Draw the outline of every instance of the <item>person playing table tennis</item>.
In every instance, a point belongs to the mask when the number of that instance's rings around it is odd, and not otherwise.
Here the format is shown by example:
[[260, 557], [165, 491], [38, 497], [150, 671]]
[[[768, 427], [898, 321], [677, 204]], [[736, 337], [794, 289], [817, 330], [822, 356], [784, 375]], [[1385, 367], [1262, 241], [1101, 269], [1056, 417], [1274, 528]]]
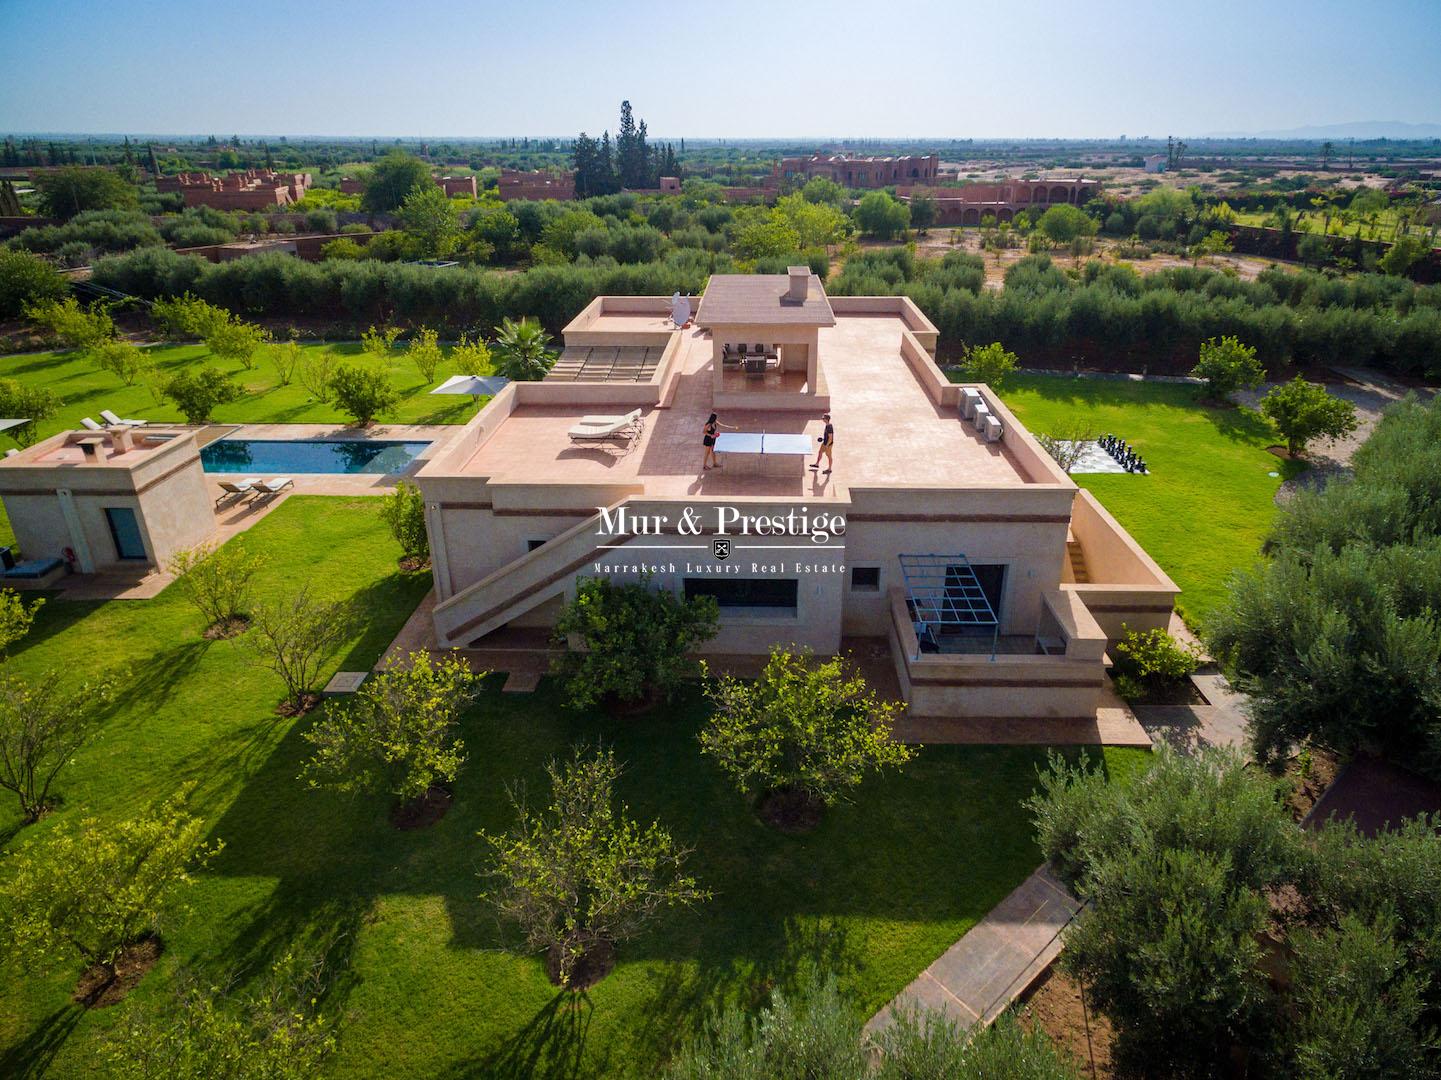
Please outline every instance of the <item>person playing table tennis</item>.
[[704, 451], [703, 462], [703, 471], [716, 467], [720, 467], [721, 463], [717, 460], [715, 452], [715, 440], [720, 428], [730, 428], [730, 430], [739, 430], [734, 426], [724, 424], [718, 421], [717, 413], [712, 412], [703, 428], [704, 433], [703, 440]]
[[831, 421], [831, 414], [825, 413], [822, 418], [825, 422], [823, 434], [818, 438], [819, 444], [816, 461], [809, 468], [813, 470], [818, 469], [822, 456], [825, 457], [827, 466], [823, 473], [828, 474], [832, 472], [833, 462], [834, 427]]

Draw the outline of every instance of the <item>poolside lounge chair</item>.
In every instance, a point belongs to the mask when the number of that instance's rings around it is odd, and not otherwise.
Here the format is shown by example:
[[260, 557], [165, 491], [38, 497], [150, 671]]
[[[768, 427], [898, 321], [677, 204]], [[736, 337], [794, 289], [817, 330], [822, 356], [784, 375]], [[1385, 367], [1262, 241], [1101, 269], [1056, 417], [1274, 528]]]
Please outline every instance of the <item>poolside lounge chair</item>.
[[217, 508], [224, 502], [233, 498], [242, 501], [247, 497], [256, 494], [254, 485], [258, 482], [252, 478], [235, 482], [219, 480], [218, 484], [223, 493], [214, 501]]
[[145, 426], [147, 422], [141, 419], [123, 419], [119, 417], [114, 413], [108, 410], [101, 410], [100, 415], [107, 426], [121, 426], [140, 427]]
[[251, 482], [251, 486], [257, 494], [265, 496], [274, 496], [293, 486], [293, 478], [285, 477], [276, 477], [266, 481], [256, 480]]
[[616, 415], [598, 414], [591, 414], [583, 416], [577, 421], [576, 426], [597, 427], [609, 427], [619, 420], [623, 420], [629, 423], [633, 423], [639, 420], [641, 415], [641, 409], [635, 409], [621, 417]]
[[103, 426], [87, 416], [81, 419], [81, 425], [86, 429], [93, 432], [100, 432], [105, 430]]
[[[625, 415], [609, 417], [605, 424], [579, 422], [568, 431], [571, 442], [603, 441], [618, 438], [629, 438], [638, 434], [641, 425], [639, 409]], [[598, 420], [603, 418], [588, 416], [588, 420]]]

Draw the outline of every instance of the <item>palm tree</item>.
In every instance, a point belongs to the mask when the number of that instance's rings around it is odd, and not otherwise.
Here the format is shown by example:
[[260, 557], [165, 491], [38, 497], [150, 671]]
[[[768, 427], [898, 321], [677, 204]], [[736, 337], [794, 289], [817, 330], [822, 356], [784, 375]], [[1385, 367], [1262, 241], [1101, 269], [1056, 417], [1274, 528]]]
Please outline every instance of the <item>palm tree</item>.
[[497, 374], [516, 381], [537, 381], [543, 379], [556, 359], [546, 348], [551, 338], [537, 320], [527, 317], [517, 322], [504, 318], [496, 333], [492, 353], [495, 358], [495, 370]]

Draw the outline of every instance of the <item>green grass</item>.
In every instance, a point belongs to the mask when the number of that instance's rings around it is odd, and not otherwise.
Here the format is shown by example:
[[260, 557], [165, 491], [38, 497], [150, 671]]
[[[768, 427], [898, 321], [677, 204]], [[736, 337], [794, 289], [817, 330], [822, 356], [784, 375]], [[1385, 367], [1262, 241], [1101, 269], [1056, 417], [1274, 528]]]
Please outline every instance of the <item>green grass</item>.
[[[1372, 222], [1373, 215], [1365, 215], [1363, 220], [1354, 220], [1348, 224], [1342, 222], [1334, 212], [1330, 220], [1330, 235], [1338, 237], [1359, 236], [1367, 240], [1392, 241], [1401, 216], [1395, 209], [1385, 209], [1376, 212]], [[1274, 228], [1273, 217], [1271, 211], [1249, 211], [1236, 213], [1236, 223], [1243, 226]], [[1297, 232], [1320, 233], [1324, 222], [1324, 215], [1314, 210], [1309, 210], [1295, 220], [1293, 227]], [[1412, 235], [1425, 236], [1424, 231], [1414, 231]], [[1434, 246], [1441, 246], [1441, 237], [1434, 241]]]
[[1127, 440], [1147, 462], [1151, 475], [1077, 474], [1076, 483], [1091, 491], [1182, 588], [1179, 606], [1189, 620], [1202, 622], [1222, 597], [1229, 573], [1254, 561], [1275, 514], [1274, 495], [1282, 479], [1296, 469], [1265, 450], [1278, 440], [1268, 423], [1255, 411], [1201, 406], [1194, 386], [1179, 384], [1045, 376], [1016, 376], [1008, 381], [1002, 399], [1032, 432], [1064, 431], [1073, 423], [1088, 425], [1098, 435], [1110, 432]]
[[[651, 1075], [679, 1037], [697, 1028], [708, 1005], [726, 998], [755, 1002], [812, 958], [837, 972], [860, 1017], [882, 1005], [1018, 883], [1039, 861], [1021, 801], [1032, 791], [1045, 752], [1034, 748], [929, 747], [906, 769], [868, 784], [809, 837], [789, 838], [764, 829], [695, 744], [706, 706], [695, 697], [650, 717], [622, 722], [566, 711], [548, 680], [534, 695], [502, 695], [494, 680], [462, 726], [470, 757], [448, 816], [425, 832], [399, 833], [387, 823], [387, 800], [312, 792], [299, 782], [305, 724], [272, 716], [282, 687], [231, 643], [199, 640], [203, 620], [171, 589], [153, 601], [82, 604], [51, 600], [10, 664], [28, 674], [129, 669], [125, 692], [104, 719], [102, 734], [61, 778], [65, 807], [38, 825], [19, 830], [13, 805], [0, 802], [0, 844], [12, 850], [41, 840], [56, 820], [88, 815], [114, 820], [195, 780], [194, 806], [226, 846], [192, 890], [192, 911], [165, 927], [166, 954], [130, 998], [134, 1007], [161, 1005], [180, 964], [255, 974], [286, 949], [327, 949], [336, 965], [337, 982], [325, 1006], [343, 1015], [341, 1050], [329, 1072], [337, 1076]], [[628, 765], [620, 792], [638, 818], [661, 820], [695, 850], [688, 867], [716, 898], [698, 909], [668, 914], [645, 935], [621, 947], [617, 969], [573, 1009], [548, 985], [540, 959], [501, 950], [507, 940], [480, 899], [483, 853], [476, 831], [504, 829], [512, 818], [505, 789], [519, 780], [539, 794], [546, 759], [601, 739]], [[330, 667], [368, 668], [420, 598], [429, 578], [396, 573], [395, 552], [366, 501], [295, 497], [234, 542], [269, 554], [259, 592], [278, 596], [305, 579], [334, 597], [352, 596], [370, 619]], [[0, 1076], [46, 1067], [53, 1077], [92, 1076], [97, 1045], [129, 1006], [86, 1012], [68, 1002], [77, 969], [41, 977], [6, 971], [0, 986]], [[1119, 777], [1144, 767], [1143, 751], [1106, 750], [1104, 762]]]
[[[108, 409], [123, 417], [165, 422], [184, 421], [180, 411], [170, 402], [159, 403], [144, 384], [126, 386], [115, 376], [98, 369], [82, 352], [67, 351], [0, 356], [0, 378], [14, 378], [28, 385], [49, 388], [64, 402], [56, 416], [38, 426], [40, 438], [78, 427], [81, 416], [99, 420], [99, 410]], [[220, 423], [345, 423], [349, 419], [332, 403], [320, 403], [296, 379], [282, 387], [269, 348], [258, 351], [252, 370], [246, 371], [238, 363], [217, 361], [203, 345], [161, 345], [147, 349], [162, 377], [189, 367], [214, 366], [228, 372], [247, 392], [237, 402], [217, 407], [213, 419]], [[383, 423], [461, 424], [476, 414], [476, 399], [465, 396], [429, 396], [434, 384], [427, 384], [401, 348], [391, 352], [387, 365], [392, 384], [402, 396], [396, 409], [380, 418]], [[340, 361], [368, 361], [358, 343], [305, 345], [304, 349], [331, 352]], [[437, 383], [455, 372], [447, 362], [437, 376]]]

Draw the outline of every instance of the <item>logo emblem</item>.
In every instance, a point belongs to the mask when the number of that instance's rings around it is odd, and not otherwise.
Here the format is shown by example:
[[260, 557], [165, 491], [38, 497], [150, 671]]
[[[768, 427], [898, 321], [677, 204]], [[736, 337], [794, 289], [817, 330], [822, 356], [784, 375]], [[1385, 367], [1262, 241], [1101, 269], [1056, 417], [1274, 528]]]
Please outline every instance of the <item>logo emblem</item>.
[[716, 560], [723, 561], [729, 558], [731, 551], [731, 540], [727, 538], [717, 538], [713, 540], [712, 547], [713, 555]]

